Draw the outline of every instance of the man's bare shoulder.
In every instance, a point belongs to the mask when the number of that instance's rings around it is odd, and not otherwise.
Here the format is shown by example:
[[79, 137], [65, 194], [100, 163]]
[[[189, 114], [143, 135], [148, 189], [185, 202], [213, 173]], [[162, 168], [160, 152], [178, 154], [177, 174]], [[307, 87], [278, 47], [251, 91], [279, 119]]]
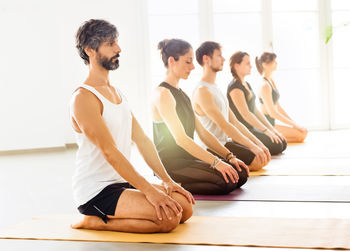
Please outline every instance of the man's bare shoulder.
[[75, 112], [74, 113], [80, 112], [79, 113], [85, 110], [89, 110], [90, 112], [95, 109], [101, 112], [103, 111], [103, 107], [101, 102], [93, 93], [86, 89], [81, 87], [78, 87], [73, 93], [70, 102], [70, 110]]
[[87, 103], [93, 102], [98, 100], [96, 96], [93, 93], [86, 89], [82, 87], [78, 87], [73, 93], [71, 99], [71, 104], [82, 103], [84, 103], [89, 102]]
[[197, 95], [205, 97], [212, 96], [212, 94], [207, 86], [202, 86], [198, 87], [195, 91]]

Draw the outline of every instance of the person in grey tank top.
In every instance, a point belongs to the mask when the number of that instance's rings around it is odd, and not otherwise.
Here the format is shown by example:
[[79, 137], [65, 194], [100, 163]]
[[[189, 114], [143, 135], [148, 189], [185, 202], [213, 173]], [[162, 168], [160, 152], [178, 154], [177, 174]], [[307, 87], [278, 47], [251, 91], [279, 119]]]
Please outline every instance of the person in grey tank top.
[[[89, 68], [89, 74], [81, 88], [76, 89], [72, 97], [70, 105], [71, 119], [73, 128], [79, 136], [77, 162], [79, 170], [74, 177], [76, 186], [72, 189], [79, 187], [79, 201], [85, 201], [77, 209], [85, 215], [82, 221], [71, 226], [76, 229], [108, 230], [112, 231], [146, 233], [161, 232], [169, 232], [192, 216], [192, 204], [194, 200], [191, 194], [176, 183], [167, 173], [159, 158], [154, 145], [144, 132], [130, 110], [125, 97], [109, 83], [109, 71], [117, 69], [119, 65], [119, 54], [121, 50], [118, 44], [118, 33], [115, 26], [103, 20], [90, 19], [83, 24], [79, 29], [76, 35], [76, 46], [81, 57]], [[135, 143], [139, 151], [149, 166], [163, 181], [162, 185], [151, 184], [141, 175], [134, 168], [130, 162], [128, 154], [131, 147], [131, 140]], [[106, 186], [100, 188], [101, 184]]]
[[[300, 143], [304, 142], [305, 138], [307, 137], [308, 131], [306, 128], [299, 125], [291, 118], [281, 105], [279, 101], [280, 94], [278, 90], [272, 77], [273, 72], [277, 69], [276, 54], [269, 52], [265, 52], [258, 58], [257, 56], [255, 59], [256, 66], [258, 71], [263, 77], [263, 83], [261, 87], [259, 98], [261, 105], [261, 110], [265, 116], [276, 129], [278, 131], [285, 137], [288, 143]], [[284, 124], [275, 124], [275, 120], [278, 120]]]
[[229, 108], [228, 101], [219, 88], [216, 83], [216, 78], [217, 72], [222, 71], [225, 59], [222, 56], [220, 44], [212, 41], [205, 41], [196, 51], [196, 57], [197, 61], [203, 68], [203, 75], [201, 80], [193, 92], [193, 96], [194, 110], [205, 127], [218, 138], [221, 143], [240, 159], [244, 161], [249, 167], [250, 171], [257, 171], [267, 165], [270, 160], [271, 156], [268, 150], [261, 141], [257, 138], [240, 122]]

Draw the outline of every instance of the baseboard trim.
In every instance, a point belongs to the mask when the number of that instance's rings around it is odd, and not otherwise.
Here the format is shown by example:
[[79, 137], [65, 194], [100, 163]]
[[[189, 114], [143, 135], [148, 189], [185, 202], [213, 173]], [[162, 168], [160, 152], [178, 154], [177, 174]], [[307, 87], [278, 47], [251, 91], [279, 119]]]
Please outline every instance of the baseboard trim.
[[10, 150], [0, 151], [0, 156], [11, 155], [25, 154], [38, 153], [48, 153], [53, 152], [71, 150], [79, 148], [77, 147], [79, 146], [75, 143], [68, 143], [70, 144], [65, 144], [65, 146], [59, 147], [37, 148], [29, 149]]

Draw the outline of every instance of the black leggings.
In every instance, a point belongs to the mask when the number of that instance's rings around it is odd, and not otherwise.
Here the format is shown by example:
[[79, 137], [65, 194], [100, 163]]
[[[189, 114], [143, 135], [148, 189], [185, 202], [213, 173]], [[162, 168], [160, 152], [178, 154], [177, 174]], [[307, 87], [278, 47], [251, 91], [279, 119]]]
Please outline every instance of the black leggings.
[[239, 180], [237, 183], [233, 183], [229, 178], [229, 183], [226, 183], [221, 173], [214, 169], [210, 168], [210, 165], [200, 160], [196, 159], [171, 159], [173, 160], [162, 161], [168, 173], [174, 181], [179, 182], [185, 189], [194, 194], [211, 195], [222, 195], [227, 194], [233, 191], [234, 189], [239, 188], [246, 183], [247, 179], [247, 174], [243, 167], [241, 173], [234, 167], [237, 172], [239, 176]]
[[270, 137], [269, 137], [261, 131], [255, 128], [250, 128], [252, 129], [249, 129], [251, 133], [255, 135], [269, 150], [271, 155], [277, 155], [281, 153], [285, 150], [287, 146], [287, 142], [285, 141], [284, 141], [281, 143], [276, 143], [271, 141]]
[[235, 155], [236, 155], [238, 159], [242, 160], [246, 165], [250, 165], [254, 159], [255, 158], [255, 154], [248, 148], [234, 141], [230, 141], [225, 144], [225, 146], [226, 148]]
[[[250, 165], [254, 159], [255, 158], [255, 154], [252, 152], [246, 147], [234, 141], [230, 141], [225, 144], [225, 147], [231, 152], [239, 159], [243, 161], [246, 165]], [[206, 150], [217, 156], [220, 158], [222, 157], [210, 149], [208, 149]]]

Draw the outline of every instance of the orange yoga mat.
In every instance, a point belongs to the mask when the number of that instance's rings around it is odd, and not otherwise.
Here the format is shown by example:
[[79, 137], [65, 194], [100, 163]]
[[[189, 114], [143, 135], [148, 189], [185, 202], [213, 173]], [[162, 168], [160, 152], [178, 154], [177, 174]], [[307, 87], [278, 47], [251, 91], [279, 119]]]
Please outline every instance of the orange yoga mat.
[[104, 231], [82, 230], [75, 230], [70, 228], [70, 224], [82, 216], [76, 215], [51, 215], [32, 219], [8, 228], [0, 232], [0, 238], [54, 240], [77, 241], [127, 242], [167, 243], [180, 244], [196, 244], [219, 245], [246, 246], [269, 247], [312, 248], [321, 248], [332, 249], [337, 248], [350, 249], [350, 219], [325, 219], [259, 218], [233, 217], [197, 216], [193, 216], [188, 222], [180, 225], [170, 233], [146, 234], [138, 234]]

